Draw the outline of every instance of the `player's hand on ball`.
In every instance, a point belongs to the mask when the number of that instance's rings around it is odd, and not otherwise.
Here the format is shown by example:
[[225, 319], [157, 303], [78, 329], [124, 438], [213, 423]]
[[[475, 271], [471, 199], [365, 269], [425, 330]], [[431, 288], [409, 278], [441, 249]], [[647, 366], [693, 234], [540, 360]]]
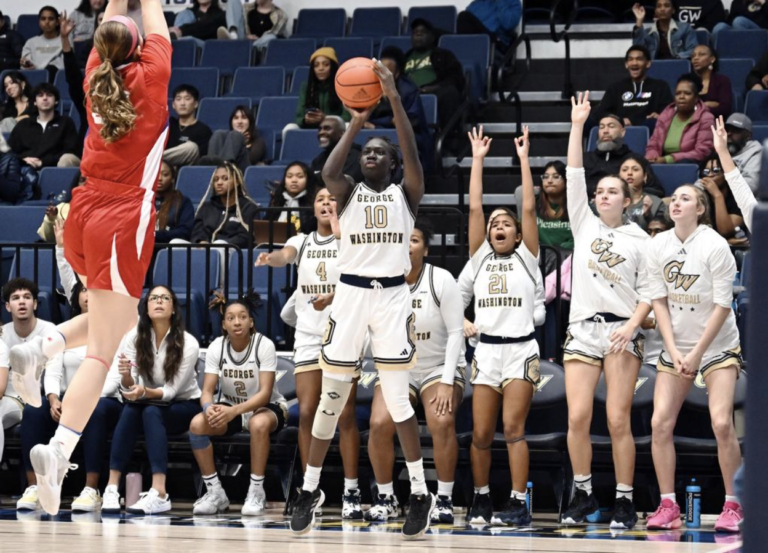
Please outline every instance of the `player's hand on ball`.
[[357, 125], [357, 128], [362, 128], [364, 124], [369, 118], [375, 108], [379, 104], [374, 104], [364, 110], [353, 108], [346, 105], [344, 106], [347, 111], [351, 114], [352, 118], [351, 125]]
[[397, 89], [395, 80], [393, 75], [391, 72], [381, 61], [374, 58], [373, 70], [377, 77], [378, 77], [382, 87], [383, 94], [389, 98], [396, 96], [399, 94]]

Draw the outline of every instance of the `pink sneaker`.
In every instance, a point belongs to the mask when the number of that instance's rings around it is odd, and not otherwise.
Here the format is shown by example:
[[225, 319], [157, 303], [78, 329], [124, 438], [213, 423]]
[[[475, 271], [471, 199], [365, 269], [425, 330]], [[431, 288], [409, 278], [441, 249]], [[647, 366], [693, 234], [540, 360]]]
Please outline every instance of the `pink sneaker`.
[[738, 503], [727, 501], [724, 505], [723, 510], [716, 522], [715, 526], [715, 530], [724, 532], [737, 533], [740, 531], [740, 525], [744, 519], [742, 507]]
[[648, 529], [676, 529], [681, 527], [680, 513], [680, 508], [677, 504], [670, 500], [664, 499], [656, 511], [648, 517], [646, 525]]

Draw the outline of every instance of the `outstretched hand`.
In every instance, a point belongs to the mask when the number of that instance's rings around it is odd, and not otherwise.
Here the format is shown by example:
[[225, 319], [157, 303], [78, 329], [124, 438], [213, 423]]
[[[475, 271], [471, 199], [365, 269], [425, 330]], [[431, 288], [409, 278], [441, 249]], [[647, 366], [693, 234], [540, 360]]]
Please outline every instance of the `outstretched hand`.
[[573, 124], [585, 124], [589, 116], [591, 110], [591, 106], [588, 100], [589, 98], [589, 91], [582, 93], [580, 92], [577, 99], [573, 97], [571, 98], [572, 108], [571, 119]]
[[721, 115], [716, 120], [714, 126], [711, 126], [713, 137], [714, 148], [718, 154], [721, 154], [728, 151], [727, 140], [727, 133], [724, 122], [723, 116]]
[[374, 73], [378, 78], [381, 84], [384, 96], [390, 98], [398, 95], [398, 92], [394, 76], [388, 68], [379, 60], [373, 59], [374, 64], [372, 69]]
[[515, 138], [514, 141], [516, 149], [517, 154], [519, 159], [527, 158], [529, 154], [530, 143], [529, 138], [529, 129], [527, 125], [523, 125], [523, 132], [522, 136]]
[[632, 11], [636, 18], [638, 24], [641, 26], [645, 19], [646, 13], [644, 6], [639, 3], [635, 3], [632, 8]]
[[68, 37], [75, 28], [75, 23], [73, 20], [69, 19], [66, 11], [64, 11], [59, 15], [60, 33], [61, 37]]
[[469, 138], [472, 146], [472, 152], [473, 158], [484, 159], [489, 152], [492, 141], [492, 139], [486, 136], [483, 136], [483, 126], [481, 125], [478, 127], [473, 127], [471, 132], [468, 133]]
[[375, 108], [379, 104], [377, 103], [363, 110], [357, 108], [353, 108], [346, 105], [344, 105], [345, 109], [351, 114], [352, 118], [351, 124], [357, 124], [358, 128], [362, 128], [363, 124], [367, 121]]

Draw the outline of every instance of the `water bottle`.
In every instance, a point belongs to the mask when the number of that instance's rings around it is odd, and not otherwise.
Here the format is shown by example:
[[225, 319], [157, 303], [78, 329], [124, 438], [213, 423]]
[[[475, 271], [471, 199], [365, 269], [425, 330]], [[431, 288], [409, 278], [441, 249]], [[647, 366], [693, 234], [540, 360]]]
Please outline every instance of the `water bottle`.
[[685, 515], [686, 527], [691, 528], [699, 528], [701, 524], [701, 488], [697, 483], [695, 477], [686, 488], [686, 502]]
[[532, 510], [533, 488], [533, 483], [529, 481], [528, 483], [527, 481], [526, 498], [525, 500], [528, 511], [532, 514]]
[[133, 505], [138, 502], [142, 491], [142, 475], [139, 473], [128, 473], [126, 476], [126, 487], [125, 506], [128, 507]]

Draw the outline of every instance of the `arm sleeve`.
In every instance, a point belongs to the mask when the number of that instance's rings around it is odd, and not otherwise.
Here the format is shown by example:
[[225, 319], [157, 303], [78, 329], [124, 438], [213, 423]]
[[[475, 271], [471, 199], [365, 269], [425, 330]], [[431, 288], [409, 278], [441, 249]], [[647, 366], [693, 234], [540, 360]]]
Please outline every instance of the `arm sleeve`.
[[574, 238], [578, 235], [586, 222], [594, 217], [588, 204], [587, 187], [584, 168], [576, 168], [566, 167], [566, 177], [567, 181], [566, 186], [568, 211]]
[[185, 196], [180, 204], [178, 218], [176, 226], [168, 230], [163, 230], [157, 231], [155, 238], [157, 243], [167, 243], [174, 239], [180, 239], [187, 240], [191, 237], [195, 220], [193, 207], [190, 199]]
[[680, 58], [690, 59], [692, 55], [693, 51], [698, 45], [698, 39], [695, 30], [690, 25], [686, 25], [686, 30], [683, 37], [683, 50], [677, 53]]
[[172, 48], [170, 42], [160, 35], [155, 34], [151, 34], [145, 38], [144, 46], [142, 50], [140, 62], [145, 71], [146, 81], [146, 86], [151, 92], [151, 97], [154, 102], [164, 106], [167, 105], [168, 89], [171, 71], [171, 66]]
[[260, 372], [262, 371], [271, 372], [275, 372], [277, 368], [277, 362], [276, 349], [274, 343], [264, 335], [259, 344], [258, 356], [260, 364], [259, 367]]
[[71, 298], [73, 289], [77, 282], [77, 279], [73, 269], [64, 256], [64, 248], [56, 247], [56, 260], [60, 278], [64, 293], [68, 302]]
[[474, 287], [474, 274], [472, 262], [468, 261], [465, 265], [459, 276], [458, 283], [462, 297], [463, 309], [466, 310], [470, 303], [474, 294], [473, 285]]
[[746, 227], [751, 233], [752, 225], [752, 217], [754, 209], [757, 205], [757, 201], [753, 193], [748, 184], [740, 172], [738, 168], [724, 175], [730, 187], [732, 193], [743, 216]]
[[633, 45], [642, 45], [650, 50], [651, 45], [650, 42], [650, 34], [644, 25], [639, 28], [635, 26], [632, 31], [632, 39]]
[[661, 156], [663, 149], [663, 145], [668, 129], [668, 123], [663, 123], [661, 115], [657, 121], [656, 126], [652, 134], [646, 147], [645, 156], [649, 160], [657, 158]]
[[207, 350], [204, 370], [205, 374], [213, 374], [220, 377], [221, 352], [222, 350], [221, 343], [225, 338], [220, 337], [210, 344]]
[[650, 276], [648, 270], [648, 244], [650, 243], [650, 239], [644, 239], [642, 248], [640, 252], [637, 271], [638, 272], [636, 281], [637, 297], [638, 303], [642, 302], [652, 306], [652, 295], [653, 291]]
[[306, 108], [306, 96], [307, 84], [306, 82], [301, 85], [299, 98], [297, 104], [294, 123], [301, 127], [304, 125], [304, 119]]
[[295, 255], [293, 260], [288, 263], [291, 264], [296, 264], [299, 259], [298, 257], [308, 236], [304, 234], [297, 234], [297, 235], [290, 237], [283, 248], [292, 247], [296, 251], [296, 255]]
[[178, 392], [184, 390], [188, 385], [191, 380], [195, 378], [195, 369], [199, 353], [199, 345], [196, 339], [188, 333], [185, 333], [185, 341], [183, 359], [179, 370], [173, 379], [162, 387], [162, 401], [172, 401], [176, 396]]
[[492, 248], [486, 239], [482, 244], [475, 253], [470, 259], [471, 269], [471, 276], [473, 283], [475, 276], [479, 270], [483, 261], [487, 255], [493, 252]]
[[37, 231], [39, 237], [46, 242], [51, 243], [55, 243], [55, 236], [53, 227], [53, 223], [49, 221], [47, 216], [44, 215], [41, 225]]
[[660, 265], [659, 258], [662, 249], [661, 238], [657, 237], [647, 241], [646, 250], [646, 271], [648, 282], [650, 300], [654, 300], [666, 298], [668, 294], [666, 286], [664, 282]]
[[251, 146], [248, 150], [249, 161], [251, 165], [255, 165], [265, 160], [266, 154], [266, 144], [265, 140], [261, 136], [256, 136]]
[[713, 296], [713, 300], [715, 304], [725, 308], [730, 308], [733, 300], [733, 284], [737, 270], [735, 260], [725, 239], [721, 239], [710, 251], [709, 261], [709, 265], [712, 276]]
[[508, 1], [496, 2], [497, 10], [497, 15], [500, 24], [503, 29], [508, 32], [514, 31], [520, 21], [521, 15], [521, 4], [520, 0], [506, 0]]
[[450, 274], [446, 273], [442, 275], [442, 288], [440, 294], [440, 310], [447, 332], [447, 341], [445, 351], [445, 363], [441, 383], [453, 385], [457, 365], [461, 351], [463, 340], [463, 312], [462, 301], [458, 285]]
[[191, 236], [191, 243], [198, 243], [202, 241], [209, 241], [211, 237], [210, 234], [206, 231], [204, 219], [204, 212], [207, 206], [203, 205], [200, 212], [195, 217], [193, 223], [193, 228]]
[[280, 312], [280, 316], [284, 323], [296, 329], [298, 318], [296, 312], [296, 291], [295, 291], [288, 299], [285, 305]]
[[540, 269], [541, 268], [537, 268], [537, 277], [534, 304], [534, 326], [537, 327], [543, 325], [546, 319], [546, 304], [545, 287], [544, 285], [545, 281]]
[[21, 57], [24, 58], [30, 59], [32, 56], [32, 45], [33, 39], [28, 39], [24, 44], [22, 51]]
[[45, 365], [44, 388], [45, 394], [54, 394], [60, 397], [61, 393], [61, 385], [63, 377], [63, 358], [62, 354], [58, 354], [50, 359]]
[[274, 23], [272, 28], [264, 34], [273, 34], [279, 36], [284, 36], [284, 32], [287, 25], [289, 19], [286, 13], [281, 9], [275, 7], [277, 14], [277, 22]]

